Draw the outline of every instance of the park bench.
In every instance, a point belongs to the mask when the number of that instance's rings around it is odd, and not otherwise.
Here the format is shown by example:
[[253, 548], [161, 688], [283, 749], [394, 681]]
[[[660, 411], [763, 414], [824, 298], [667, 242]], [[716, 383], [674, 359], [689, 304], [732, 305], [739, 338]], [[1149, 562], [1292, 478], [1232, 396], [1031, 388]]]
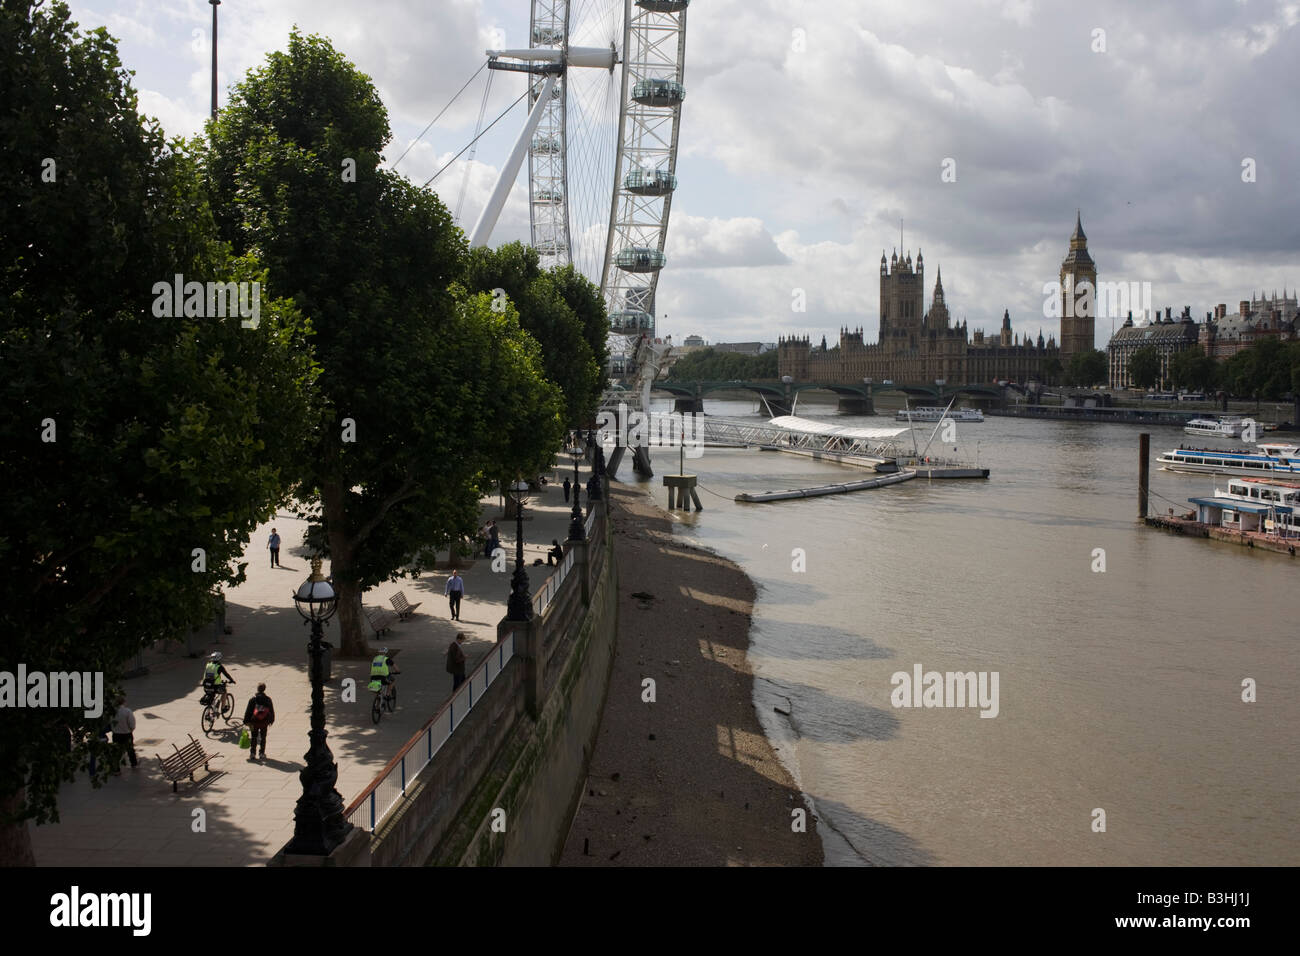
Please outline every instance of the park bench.
[[411, 604], [406, 598], [403, 592], [399, 591], [389, 599], [397, 613], [400, 620], [406, 620], [412, 615], [422, 602], [418, 602]]
[[391, 630], [392, 625], [401, 619], [396, 613], [378, 608], [363, 607], [367, 620], [377, 637]]
[[175, 793], [179, 779], [186, 776], [194, 782], [194, 774], [199, 767], [210, 772], [208, 763], [212, 758], [225, 756], [221, 754], [206, 754], [198, 740], [188, 734], [190, 742], [182, 749], [173, 744], [174, 753], [165, 757], [156, 753], [164, 775], [172, 784]]

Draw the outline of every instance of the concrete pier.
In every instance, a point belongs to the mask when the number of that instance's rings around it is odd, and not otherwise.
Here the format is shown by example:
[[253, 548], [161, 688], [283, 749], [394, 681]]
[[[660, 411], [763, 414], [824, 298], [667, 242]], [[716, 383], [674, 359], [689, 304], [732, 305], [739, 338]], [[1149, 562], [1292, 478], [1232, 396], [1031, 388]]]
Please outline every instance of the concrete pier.
[[855, 415], [874, 415], [874, 402], [869, 398], [839, 397], [836, 409], [841, 413]]
[[694, 501], [696, 511], [702, 510], [702, 506], [696, 490], [697, 476], [692, 474], [663, 475], [663, 485], [669, 489], [668, 502], [668, 509], [690, 511], [690, 502]]

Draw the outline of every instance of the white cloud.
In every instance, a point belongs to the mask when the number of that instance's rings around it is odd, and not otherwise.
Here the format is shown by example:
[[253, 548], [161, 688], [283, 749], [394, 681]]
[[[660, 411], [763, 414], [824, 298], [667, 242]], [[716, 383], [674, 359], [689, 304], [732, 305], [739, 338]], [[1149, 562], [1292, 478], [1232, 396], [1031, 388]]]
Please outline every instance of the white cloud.
[[725, 219], [698, 217], [684, 214], [672, 218], [666, 250], [675, 268], [681, 269], [755, 267], [787, 263], [789, 259], [783, 254], [759, 219], [753, 217]]

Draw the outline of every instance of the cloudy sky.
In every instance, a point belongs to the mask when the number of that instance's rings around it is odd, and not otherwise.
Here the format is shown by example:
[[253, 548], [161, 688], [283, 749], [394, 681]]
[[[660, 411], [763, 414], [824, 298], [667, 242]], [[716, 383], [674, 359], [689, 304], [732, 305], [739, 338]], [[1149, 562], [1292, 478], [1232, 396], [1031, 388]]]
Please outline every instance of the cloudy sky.
[[[992, 331], [1008, 308], [1016, 332], [1054, 334], [1059, 326], [1043, 316], [1043, 283], [1055, 281], [1079, 207], [1100, 280], [1150, 283], [1156, 308], [1190, 306], [1199, 319], [1215, 305], [1300, 284], [1300, 3], [1293, 0], [1093, 0], [1085, 4], [1047, 0], [698, 0], [690, 6], [677, 189], [659, 291], [660, 334], [702, 334], [711, 341], [774, 340], [781, 334], [836, 335], [840, 326], [863, 327], [871, 341], [878, 327], [878, 264], [900, 243], [926, 254], [928, 306], [937, 265], [953, 317]], [[285, 43], [291, 27], [323, 35], [374, 80], [388, 108], [394, 136], [385, 156], [391, 165], [484, 61], [484, 49], [528, 45], [529, 3], [522, 0], [226, 0], [220, 7], [220, 93]], [[176, 136], [200, 132], [209, 105], [211, 8], [205, 0], [71, 0], [74, 17], [84, 28], [107, 26], [135, 80], [142, 108]], [[499, 73], [483, 106], [485, 71], [403, 158], [396, 169], [422, 184], [470, 141], [481, 107], [490, 121], [524, 90], [522, 77]], [[519, 107], [432, 184], [469, 229], [524, 117]], [[493, 242], [527, 237], [526, 182], [512, 193]], [[805, 291], [806, 312], [791, 311], [796, 288]], [[1111, 322], [1098, 320], [1097, 345], [1104, 348]], [[595, 11], [601, 0], [574, 0], [574, 10]]]

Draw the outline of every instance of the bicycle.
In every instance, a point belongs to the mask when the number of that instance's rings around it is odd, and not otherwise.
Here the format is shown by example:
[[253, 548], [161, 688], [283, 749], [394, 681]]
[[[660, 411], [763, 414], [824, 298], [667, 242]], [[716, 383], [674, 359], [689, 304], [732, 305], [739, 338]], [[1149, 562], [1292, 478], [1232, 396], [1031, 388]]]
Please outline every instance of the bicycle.
[[234, 696], [228, 692], [227, 685], [237, 683], [231, 680], [215, 688], [205, 695], [205, 702], [201, 717], [201, 723], [206, 737], [211, 735], [218, 714], [228, 724], [234, 711], [235, 703]]
[[[376, 680], [370, 682], [369, 688], [373, 690], [375, 695], [372, 705], [372, 722], [378, 724], [381, 720], [383, 711], [386, 710], [390, 713], [394, 712], [397, 700], [396, 682], [386, 685]], [[389, 691], [385, 695], [385, 686]]]

